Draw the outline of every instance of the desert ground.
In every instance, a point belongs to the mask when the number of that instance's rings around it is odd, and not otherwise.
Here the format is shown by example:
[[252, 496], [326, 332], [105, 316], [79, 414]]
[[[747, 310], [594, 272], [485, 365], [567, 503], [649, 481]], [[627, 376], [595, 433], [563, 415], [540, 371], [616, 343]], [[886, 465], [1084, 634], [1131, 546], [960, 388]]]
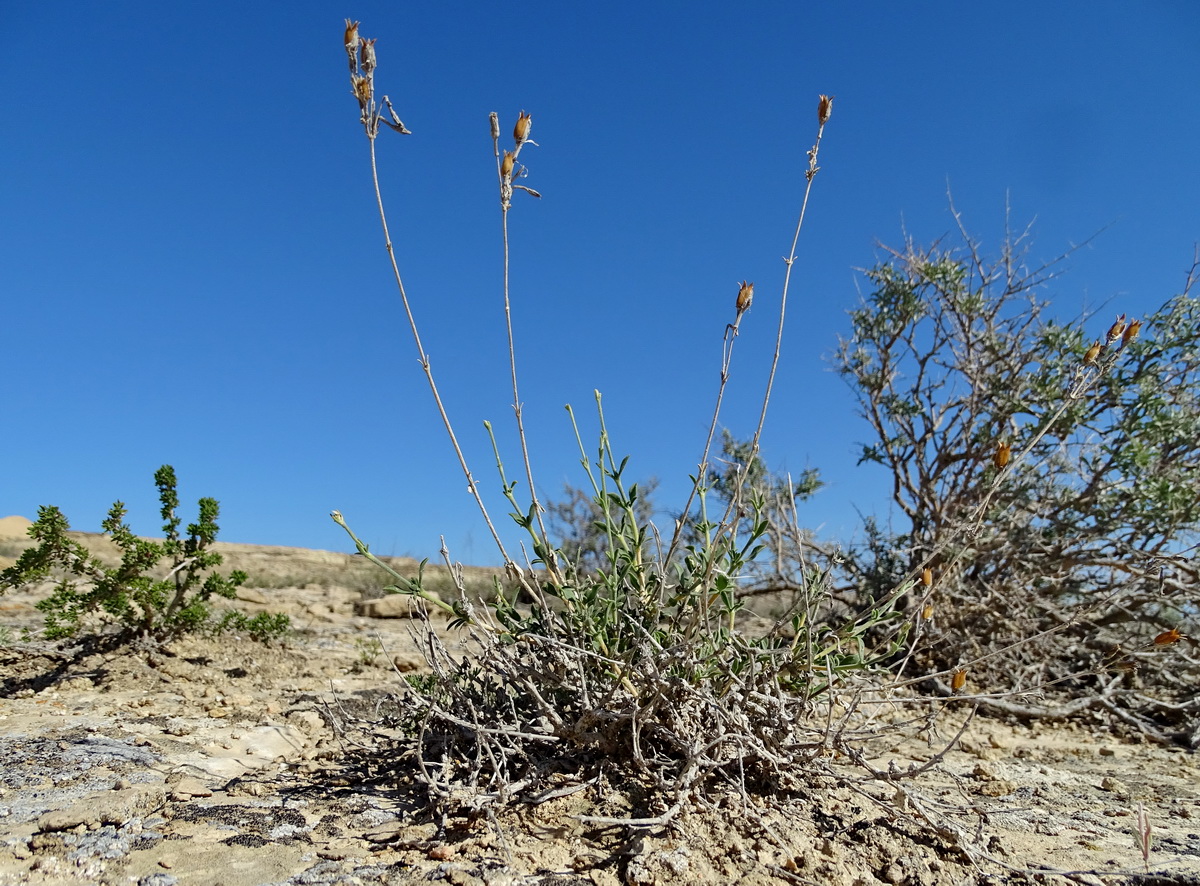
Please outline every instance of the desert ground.
[[[156, 654], [82, 653], [23, 634], [40, 624], [37, 589], [0, 596], [0, 884], [140, 884], [144, 886], [232, 886], [443, 882], [455, 884], [854, 884], [1200, 884], [1200, 772], [1195, 754], [1095, 724], [1007, 722], [976, 716], [936, 766], [912, 782], [879, 788], [815, 785], [772, 807], [733, 795], [685, 810], [661, 832], [582, 824], [578, 816], [621, 805], [601, 781], [579, 791], [472, 821], [433, 820], [402, 777], [406, 762], [365, 726], [384, 717], [406, 674], [425, 667], [408, 608], [375, 601], [385, 580], [359, 557], [329, 552], [220, 543], [228, 568], [244, 568], [252, 578], [234, 605], [246, 612], [286, 611], [296, 629], [288, 639], [267, 646], [234, 636], [185, 639]], [[888, 732], [870, 752], [877, 768], [930, 760], [967, 720], [969, 704], [938, 709], [934, 731]], [[27, 519], [0, 519], [0, 566], [20, 552]], [[1148, 861], [1134, 838], [1140, 803], [1153, 830]], [[461, 639], [441, 625], [451, 647]]]

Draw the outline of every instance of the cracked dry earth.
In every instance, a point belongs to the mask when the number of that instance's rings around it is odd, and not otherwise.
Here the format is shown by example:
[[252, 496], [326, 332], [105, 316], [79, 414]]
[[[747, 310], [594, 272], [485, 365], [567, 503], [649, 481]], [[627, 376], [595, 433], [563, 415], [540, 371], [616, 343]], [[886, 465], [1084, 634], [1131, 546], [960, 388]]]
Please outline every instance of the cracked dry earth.
[[[875, 790], [893, 801], [881, 804], [845, 788], [818, 788], [790, 799], [783, 809], [745, 808], [737, 796], [688, 810], [659, 834], [581, 825], [579, 814], [629, 814], [617, 791], [593, 788], [475, 822], [451, 822], [443, 831], [389, 778], [366, 779], [341, 723], [385, 709], [402, 671], [423, 666], [406, 619], [356, 615], [359, 590], [312, 583], [305, 587], [247, 590], [241, 608], [290, 612], [298, 629], [292, 640], [270, 647], [235, 638], [183, 640], [155, 658], [109, 654], [66, 659], [53, 644], [11, 642], [0, 650], [0, 884], [139, 884], [143, 886], [257, 886], [263, 884], [449, 883], [454, 884], [820, 884], [1061, 883], [1200, 884], [1200, 771], [1193, 753], [1057, 724], [1021, 726], [977, 718], [936, 769], [905, 787], [908, 797]], [[892, 736], [871, 749], [875, 766], [923, 760], [938, 751], [924, 740]], [[15, 632], [38, 623], [34, 595], [0, 596], [0, 624]], [[1148, 871], [1133, 836], [1137, 803], [1143, 803], [1154, 831]], [[291, 568], [320, 552], [260, 549]], [[383, 747], [372, 751], [383, 770], [400, 768]], [[962, 720], [951, 709], [940, 731], [951, 737]]]

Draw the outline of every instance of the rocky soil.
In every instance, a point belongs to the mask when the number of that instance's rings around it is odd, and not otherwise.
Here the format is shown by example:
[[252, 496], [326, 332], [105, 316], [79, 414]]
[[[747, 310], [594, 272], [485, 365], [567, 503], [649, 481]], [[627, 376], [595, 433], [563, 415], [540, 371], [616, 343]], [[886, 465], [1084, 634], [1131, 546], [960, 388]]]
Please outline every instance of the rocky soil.
[[[201, 886], [444, 882], [458, 884], [818, 884], [1061, 883], [1200, 884], [1200, 769], [1192, 752], [1060, 724], [1020, 725], [976, 718], [939, 766], [902, 790], [813, 789], [773, 808], [732, 797], [690, 810], [659, 834], [581, 825], [577, 816], [621, 805], [603, 784], [487, 820], [434, 822], [399, 782], [366, 774], [403, 768], [387, 746], [367, 743], [353, 725], [384, 713], [405, 672], [424, 667], [409, 619], [363, 605], [381, 583], [358, 558], [334, 553], [223, 545], [230, 562], [253, 575], [238, 608], [288, 612], [297, 630], [287, 641], [266, 647], [243, 638], [187, 639], [158, 654], [75, 654], [43, 641], [23, 641], [22, 629], [38, 625], [34, 592], [0, 596], [0, 884], [123, 884]], [[891, 734], [872, 749], [876, 766], [927, 759], [939, 749], [927, 736]], [[1140, 803], [1153, 829], [1148, 866], [1133, 836]], [[941, 716], [940, 735], [953, 736], [964, 713], [950, 708]]]

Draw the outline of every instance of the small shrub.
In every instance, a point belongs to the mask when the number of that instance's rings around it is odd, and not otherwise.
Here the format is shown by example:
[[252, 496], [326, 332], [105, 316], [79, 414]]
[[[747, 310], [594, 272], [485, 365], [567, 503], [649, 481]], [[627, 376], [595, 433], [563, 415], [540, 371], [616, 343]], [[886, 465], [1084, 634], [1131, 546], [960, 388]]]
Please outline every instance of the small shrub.
[[[380, 126], [409, 135], [387, 96], [376, 95], [376, 42], [359, 37], [357, 22], [347, 21], [345, 35], [352, 85], [369, 145], [376, 197], [391, 266], [427, 383], [467, 482], [516, 590], [472, 598], [459, 578], [456, 603], [447, 603], [430, 592], [422, 572], [407, 577], [372, 555], [338, 511], [332, 514], [365, 557], [390, 572], [395, 590], [451, 612], [474, 642], [468, 655], [452, 654], [430, 629], [422, 642], [433, 675], [412, 679], [398, 702], [408, 732], [401, 757], [415, 761], [413, 776], [444, 815], [543, 795], [559, 777], [592, 779], [605, 772], [641, 784], [650, 818], [587, 819], [596, 822], [649, 825], [667, 823], [690, 798], [706, 796], [716, 785], [771, 794], [831, 773], [831, 750], [850, 760], [875, 732], [851, 730], [862, 691], [873, 689], [878, 667], [901, 648], [907, 622], [894, 607], [912, 581], [865, 610], [830, 617], [825, 575], [807, 572], [797, 584], [791, 607], [772, 627], [752, 633], [743, 629], [740, 593], [759, 554], [772, 548], [767, 530], [818, 483], [814, 474], [797, 484], [768, 482], [757, 454], [779, 359], [790, 279], [832, 98], [821, 96], [817, 105], [817, 133], [804, 174], [806, 185], [777, 310], [779, 328], [757, 427], [745, 442], [726, 439], [724, 468], [715, 471], [710, 461], [735, 345], [754, 298], [754, 284], [744, 280], [730, 297], [727, 315], [711, 318], [714, 344], [721, 340], [720, 384], [691, 490], [669, 537], [651, 523], [648, 491], [627, 479], [628, 460], [614, 454], [598, 392], [599, 445], [589, 451], [570, 411], [588, 484], [562, 507], [548, 509], [539, 501], [525, 432], [510, 307], [509, 218], [518, 200], [541, 196], [529, 187], [523, 152], [530, 146], [531, 116], [522, 111], [512, 132], [512, 150], [502, 150], [499, 116], [490, 115], [504, 252], [503, 302], [521, 479], [509, 477], [490, 423], [484, 422], [495, 456], [500, 492], [522, 537], [523, 563], [512, 556], [492, 519], [442, 399], [392, 247], [379, 183], [376, 147]], [[548, 529], [565, 520], [582, 530], [558, 545]]]
[[358, 654], [358, 664], [363, 667], [373, 666], [384, 650], [381, 640], [377, 637], [355, 638], [353, 644]]
[[211, 549], [217, 535], [218, 502], [211, 498], [200, 498], [198, 521], [187, 526], [185, 536], [181, 536], [175, 471], [168, 465], [155, 472], [165, 538], [159, 542], [136, 537], [125, 521], [126, 509], [121, 501], [114, 503], [101, 527], [121, 553], [119, 564], [109, 566], [68, 534], [70, 528], [67, 518], [55, 506], [43, 506], [28, 533], [38, 543], [24, 551], [14, 565], [0, 573], [0, 590], [24, 586], [50, 578], [58, 579], [51, 594], [36, 605], [45, 617], [44, 637], [58, 640], [80, 634], [89, 616], [120, 625], [115, 642], [162, 643], [188, 631], [238, 629], [261, 641], [282, 635], [290, 626], [286, 615], [261, 613], [251, 618], [232, 611], [216, 617], [209, 604], [214, 597], [232, 598], [247, 576], [236, 569], [227, 576], [210, 570], [222, 563], [222, 556]]
[[207, 630], [214, 634], [243, 633], [258, 642], [264, 643], [281, 638], [291, 632], [290, 618], [286, 614], [261, 612], [249, 617], [235, 610], [226, 610], [219, 618], [211, 621]]

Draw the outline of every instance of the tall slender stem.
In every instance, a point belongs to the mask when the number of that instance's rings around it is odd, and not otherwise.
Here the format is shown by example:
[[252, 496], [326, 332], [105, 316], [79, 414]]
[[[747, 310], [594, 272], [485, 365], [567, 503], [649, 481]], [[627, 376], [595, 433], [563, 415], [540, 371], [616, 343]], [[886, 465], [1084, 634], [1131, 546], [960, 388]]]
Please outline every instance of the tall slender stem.
[[736, 338], [741, 318], [740, 313], [734, 323], [726, 326], [722, 347], [722, 360], [720, 380], [714, 408], [698, 468], [689, 495], [677, 521], [664, 561], [670, 563], [682, 538], [682, 533], [695, 498], [706, 482], [712, 444], [723, 401], [723, 396], [728, 382], [734, 342]]
[[509, 571], [520, 576], [522, 572], [509, 555], [496, 529], [478, 489], [443, 402], [432, 372], [430, 360], [423, 347], [418, 328], [397, 263], [382, 198], [376, 159], [375, 139], [368, 133], [373, 184], [387, 251], [397, 285], [417, 350], [422, 368], [425, 374], [437, 408], [463, 472], [468, 482], [468, 490], [474, 499]]
[[[771, 366], [764, 394], [759, 420], [752, 438], [747, 464], [741, 465], [737, 471], [728, 502], [717, 531], [718, 538], [727, 533], [732, 537], [736, 535], [741, 512], [740, 502], [744, 473], [757, 456], [781, 353], [791, 275], [796, 257], [796, 250], [804, 221], [814, 178], [819, 169], [817, 162], [820, 144], [827, 115], [824, 117], [825, 99], [822, 95], [822, 111], [819, 117], [818, 132], [813, 146], [808, 153], [809, 164], [806, 173], [806, 185], [796, 227], [788, 256], [784, 260], [786, 268], [781, 297], [777, 335]], [[711, 572], [715, 566], [715, 562], [709, 564], [708, 571], [703, 580], [709, 580]]]
[[762, 404], [759, 421], [751, 442], [751, 460], [759, 452], [759, 443], [764, 425], [782, 348], [782, 341], [785, 323], [786, 309], [791, 277], [796, 255], [798, 241], [804, 221], [814, 178], [817, 171], [817, 157], [825, 123], [821, 122], [819, 126], [814, 146], [809, 153], [809, 167], [806, 173], [806, 186], [798, 219], [788, 257], [784, 260], [786, 265], [785, 277], [783, 285], [776, 342], [770, 370]]
[[[510, 278], [510, 240], [508, 222], [508, 212], [511, 206], [510, 197], [512, 185], [511, 181], [517, 174], [516, 159], [527, 141], [527, 136], [518, 140], [512, 155], [512, 166], [509, 170], [507, 182], [499, 148], [499, 129], [497, 116], [494, 112], [491, 116], [493, 144], [501, 193], [503, 256], [503, 280], [504, 306], [513, 396], [513, 408], [528, 486], [532, 511], [537, 524], [543, 563], [555, 579], [559, 578], [558, 565], [542, 515], [543, 509], [538, 499], [523, 419], [523, 405], [520, 399], [513, 327], [511, 311]], [[528, 123], [528, 115], [523, 119]]]
[[503, 243], [503, 276], [504, 302], [513, 395], [513, 407], [533, 512], [537, 522], [540, 538], [544, 546], [544, 564], [554, 577], [558, 575], [557, 559], [554, 555], [542, 514], [543, 510], [537, 495], [523, 418], [523, 405], [520, 401], [510, 298], [510, 246], [507, 208], [502, 213]]

